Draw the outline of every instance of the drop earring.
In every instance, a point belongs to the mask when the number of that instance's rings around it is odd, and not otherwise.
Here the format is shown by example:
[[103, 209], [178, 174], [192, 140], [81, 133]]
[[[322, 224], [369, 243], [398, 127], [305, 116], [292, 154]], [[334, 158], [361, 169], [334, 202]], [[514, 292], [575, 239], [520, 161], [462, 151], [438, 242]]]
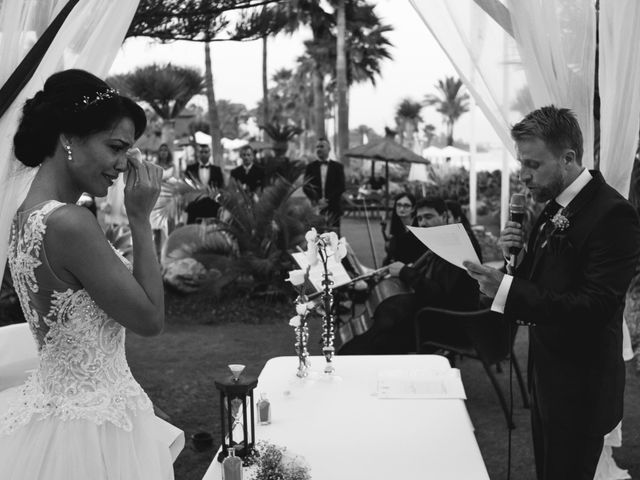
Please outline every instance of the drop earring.
[[72, 150], [70, 145], [65, 145], [64, 147], [67, 153], [67, 160], [71, 162], [73, 158], [72, 155]]

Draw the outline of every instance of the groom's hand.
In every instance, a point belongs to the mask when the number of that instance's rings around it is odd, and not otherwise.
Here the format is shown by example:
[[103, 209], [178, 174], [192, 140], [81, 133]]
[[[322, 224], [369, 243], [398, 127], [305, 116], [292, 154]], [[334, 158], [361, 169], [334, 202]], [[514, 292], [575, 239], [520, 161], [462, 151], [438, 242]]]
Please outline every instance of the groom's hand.
[[462, 263], [467, 270], [468, 274], [478, 282], [480, 291], [489, 297], [493, 299], [496, 295], [501, 282], [504, 276], [504, 273], [496, 269], [468, 261]]

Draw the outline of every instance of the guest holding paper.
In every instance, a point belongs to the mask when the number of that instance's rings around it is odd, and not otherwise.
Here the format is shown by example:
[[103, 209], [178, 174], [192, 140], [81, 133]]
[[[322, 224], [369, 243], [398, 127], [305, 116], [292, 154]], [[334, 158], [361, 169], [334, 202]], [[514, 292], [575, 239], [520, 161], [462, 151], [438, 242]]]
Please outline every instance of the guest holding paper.
[[[418, 309], [427, 306], [464, 311], [478, 309], [478, 286], [467, 274], [464, 270], [449, 263], [424, 247], [424, 253], [412, 263], [395, 262], [389, 265], [389, 276], [398, 278], [404, 286], [412, 289], [414, 293], [406, 308], [403, 316], [393, 315], [375, 317], [372, 327], [365, 333], [357, 337], [340, 350], [340, 354], [400, 354], [415, 351], [415, 342], [413, 318]], [[442, 198], [433, 197], [420, 200], [416, 206], [416, 218], [419, 227], [433, 227], [447, 224], [447, 208]], [[410, 231], [404, 234], [414, 236]]]
[[547, 203], [525, 245], [521, 224], [509, 221], [501, 234], [501, 243], [505, 256], [510, 254], [509, 248], [522, 249], [513, 275], [471, 262], [465, 264], [471, 276], [478, 281], [481, 291], [493, 299], [492, 309], [529, 326], [529, 381], [533, 440], [537, 476], [539, 480], [573, 479], [593, 480], [605, 437], [622, 419], [625, 371], [622, 356], [622, 316], [625, 294], [633, 276], [640, 252], [640, 227], [637, 213], [631, 204], [606, 183], [599, 171], [590, 171], [582, 166], [583, 138], [576, 118], [569, 110], [548, 106], [532, 112], [512, 128], [511, 134], [516, 144], [521, 180], [530, 190], [535, 201]]

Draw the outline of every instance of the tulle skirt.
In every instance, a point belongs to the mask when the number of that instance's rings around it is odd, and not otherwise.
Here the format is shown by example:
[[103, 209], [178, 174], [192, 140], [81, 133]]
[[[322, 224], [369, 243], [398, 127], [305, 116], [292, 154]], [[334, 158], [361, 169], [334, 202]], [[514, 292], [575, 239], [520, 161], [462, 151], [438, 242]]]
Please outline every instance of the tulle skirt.
[[[4, 480], [168, 480], [174, 479], [172, 459], [168, 446], [156, 437], [155, 418], [153, 409], [135, 412], [132, 416], [133, 431], [127, 431], [108, 422], [99, 425], [89, 420], [83, 419], [63, 421], [53, 416], [41, 420], [35, 415], [29, 423], [19, 428], [10, 435], [0, 435], [0, 477]], [[0, 393], [0, 412], [5, 408], [10, 391]]]

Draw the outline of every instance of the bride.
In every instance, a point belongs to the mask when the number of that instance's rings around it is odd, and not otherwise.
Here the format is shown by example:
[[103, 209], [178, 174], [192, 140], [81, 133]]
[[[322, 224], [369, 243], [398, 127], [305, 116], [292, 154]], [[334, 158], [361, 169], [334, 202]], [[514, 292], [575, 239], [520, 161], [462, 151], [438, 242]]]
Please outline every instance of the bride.
[[[146, 126], [145, 112], [130, 99], [121, 96], [93, 74], [80, 70], [67, 70], [52, 75], [38, 93], [24, 104], [22, 119], [14, 138], [14, 156], [27, 167], [39, 167], [31, 188], [13, 220], [9, 250], [9, 263], [16, 291], [39, 352], [39, 366], [22, 386], [4, 392], [0, 398], [0, 468], [4, 480], [173, 479], [172, 461], [168, 447], [154, 437], [154, 412], [149, 398], [132, 376], [124, 355], [125, 328], [146, 336], [160, 334], [164, 321], [163, 285], [152, 239], [149, 216], [159, 194], [162, 169], [140, 159], [139, 152], [129, 150]], [[132, 234], [134, 258], [133, 267], [110, 246], [90, 210], [74, 205], [83, 192], [101, 197], [123, 172], [125, 180], [125, 203]]]

